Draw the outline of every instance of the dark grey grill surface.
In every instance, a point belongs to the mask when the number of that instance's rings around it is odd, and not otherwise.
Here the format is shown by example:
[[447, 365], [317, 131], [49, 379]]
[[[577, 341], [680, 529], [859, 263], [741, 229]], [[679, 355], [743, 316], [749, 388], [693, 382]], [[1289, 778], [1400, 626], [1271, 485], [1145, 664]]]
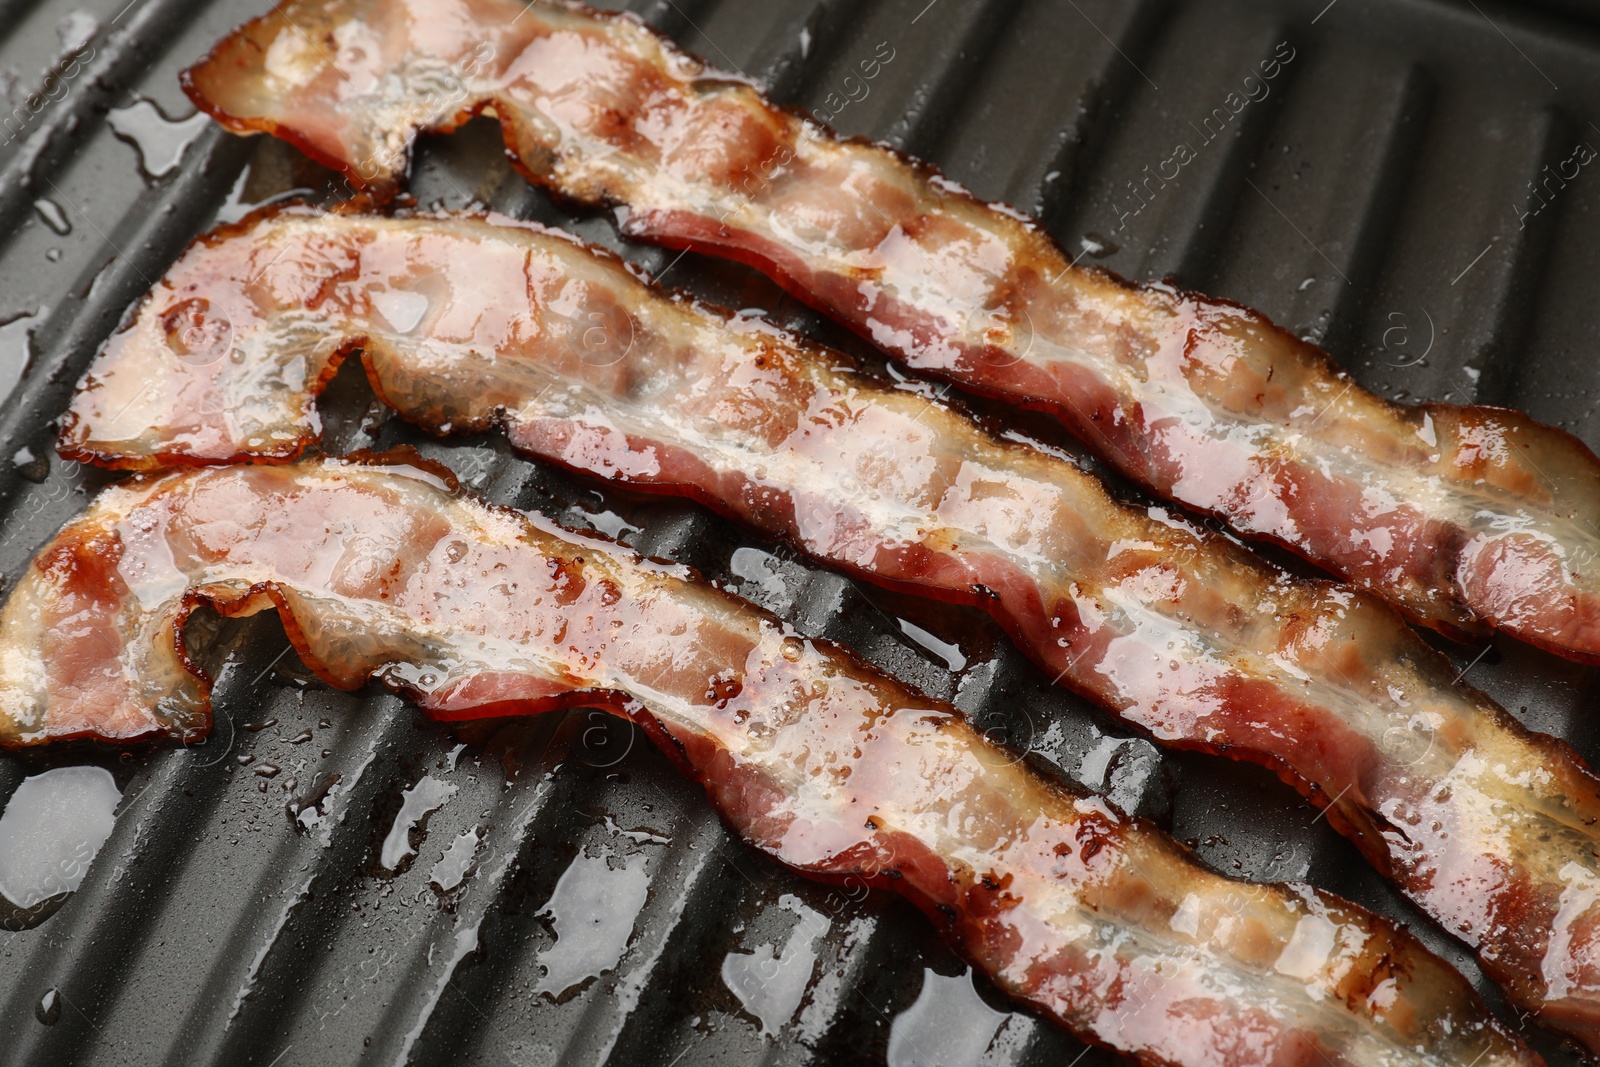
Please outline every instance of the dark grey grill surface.
[[[0, 799], [45, 767], [90, 762], [110, 769], [125, 793], [115, 829], [78, 892], [37, 928], [0, 934], [0, 1064], [709, 1063], [1078, 1064], [1116, 1061], [1008, 1004], [945, 949], [909, 905], [805, 882], [739, 843], [644, 738], [594, 712], [442, 729], [385, 692], [337, 693], [308, 678], [273, 618], [193, 624], [210, 630], [219, 722], [206, 744], [118, 752], [83, 747], [0, 757]], [[1529, 185], [1600, 135], [1600, 4], [1560, 0], [1520, 9], [1487, 0], [1214, 0], [642, 0], [633, 9], [712, 63], [766, 79], [781, 100], [834, 113], [840, 130], [892, 140], [985, 195], [1039, 212], [1069, 251], [1135, 278], [1162, 277], [1244, 302], [1324, 344], [1366, 385], [1389, 396], [1515, 405], [1599, 443], [1600, 160], [1536, 200]], [[49, 444], [73, 383], [123, 311], [214, 220], [295, 188], [326, 196], [328, 175], [283, 145], [196, 126], [175, 170], [148, 178], [133, 141], [155, 130], [139, 100], [184, 118], [176, 73], [265, 0], [0, 0], [0, 398], [19, 380], [0, 410], [0, 568], [9, 586], [41, 543], [109, 477], [55, 460]], [[491, 499], [608, 530], [646, 552], [691, 563], [812, 633], [848, 642], [890, 671], [958, 704], [1036, 764], [1160, 820], [1216, 869], [1260, 879], [1308, 879], [1398, 918], [1487, 989], [1468, 954], [1394, 894], [1297, 796], [1263, 771], [1199, 755], [1165, 755], [1043, 679], [983, 616], [861, 587], [689, 505], [630, 494], [511, 456], [498, 438], [422, 441], [376, 406], [360, 374], [341, 374], [325, 403], [329, 451], [415, 442]], [[412, 190], [423, 205], [481, 205], [570, 227], [709, 299], [755, 308], [871, 359], [853, 342], [741, 267], [620, 244], [608, 218], [564, 214], [505, 166], [494, 127], [481, 123], [421, 146]], [[1490, 649], [1450, 647], [1468, 676], [1532, 726], [1560, 734], [1591, 759], [1600, 751], [1594, 672], [1501, 640]], [[426, 776], [455, 789], [410, 837], [418, 853], [395, 874], [379, 862], [406, 792]], [[1231, 114], [1226, 96], [1291, 48], [1264, 97]], [[1040, 419], [975, 404], [982, 417], [1058, 440]], [[446, 851], [473, 864], [454, 890], [430, 885]], [[1180, 141], [1194, 151], [1173, 182], [1158, 177]], [[885, 44], [894, 57], [865, 83], [857, 66]], [[60, 1017], [46, 1026], [35, 1007], [54, 988]], [[910, 635], [924, 631], [960, 648], [948, 655]], [[1576, 1062], [1535, 1033], [1556, 1064]], [[85, 36], [93, 53], [61, 65]]]

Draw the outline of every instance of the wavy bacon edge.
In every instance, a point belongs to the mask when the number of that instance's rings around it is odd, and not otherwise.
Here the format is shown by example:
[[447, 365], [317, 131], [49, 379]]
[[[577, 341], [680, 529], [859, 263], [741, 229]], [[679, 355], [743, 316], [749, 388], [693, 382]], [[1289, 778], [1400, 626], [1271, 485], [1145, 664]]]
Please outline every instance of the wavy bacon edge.
[[[1548, 651], [1582, 662], [1600, 664], [1600, 592], [1579, 583], [1568, 567], [1590, 547], [1600, 550], [1600, 526], [1593, 546], [1502, 535], [1462, 557], [1471, 532], [1420, 511], [1414, 531], [1433, 549], [1427, 560], [1406, 563], [1403, 579], [1368, 573], [1273, 528], [1249, 528], [1221, 507], [1186, 499], [1185, 505], [1232, 522], [1249, 537], [1272, 541], [1391, 601], [1414, 620], [1460, 639], [1494, 626]], [[1088, 412], [1056, 381], [1048, 390], [1007, 375], [935, 365], [886, 343], [825, 293], [841, 279], [810, 271], [800, 257], [762, 237], [684, 210], [637, 209], [621, 225], [626, 234], [672, 247], [691, 248], [741, 261], [770, 275], [798, 298], [833, 316], [918, 369], [979, 392], [1055, 415], [1088, 445], [1125, 474], [1161, 495], [1180, 497], [1158, 483], [1158, 460], [1107, 436], [1099, 419], [1123, 417], [1114, 398]], [[181, 75], [185, 91], [198, 106], [235, 133], [268, 133], [294, 144], [312, 158], [345, 174], [352, 183], [386, 198], [398, 189], [419, 131], [450, 132], [483, 110], [496, 110], [493, 96], [468, 97], [457, 110], [393, 130], [388, 152], [355, 163], [305, 131], [270, 117], [230, 112], [209, 81], [254, 60], [237, 54], [242, 45], [260, 51], [254, 37], [276, 19], [292, 25], [289, 14], [278, 9], [237, 29]], [[784, 117], [819, 140], [878, 152], [912, 172], [924, 185], [1005, 217], [1066, 263], [1058, 243], [1030, 217], [1001, 203], [982, 200], [940, 174], [938, 168], [884, 144], [838, 136], [823, 122], [765, 98], [759, 84], [714, 70], [629, 13], [596, 12], [573, 0], [541, 0], [545, 9], [577, 14], [599, 28], [646, 35], [677, 74], [689, 73], [697, 84], [738, 86], [748, 91], [753, 110]], [[1419, 425], [1490, 424], [1508, 440], [1522, 434], [1541, 455], [1560, 454], [1578, 464], [1590, 485], [1600, 485], [1600, 459], [1576, 436], [1508, 408], [1427, 404], [1404, 408], [1355, 388], [1356, 393], [1389, 412], [1413, 412]], [[1162, 304], [1226, 310], [1295, 351], [1338, 384], [1354, 385], [1321, 348], [1307, 344], [1244, 305], [1159, 283], [1130, 283], [1095, 265], [1070, 269], [1127, 293], [1146, 294]], [[627, 204], [626, 197], [596, 181], [563, 184], [556, 174], [538, 171], [518, 152], [519, 132], [528, 132], [509, 108], [498, 111], [509, 158], [524, 177], [569, 201], [583, 205]], [[1355, 491], [1347, 484], [1329, 481], [1345, 498]], [[1440, 570], [1434, 557], [1449, 556], [1452, 566]], [[1311, 468], [1302, 464], [1286, 469], [1292, 477]], [[1329, 509], [1352, 501], [1330, 498]], [[1042, 385], [1051, 376], [1041, 372], [1033, 381]], [[1600, 570], [1599, 550], [1589, 564]]]
[[[459, 495], [449, 471], [407, 452], [285, 466], [213, 468], [139, 479], [108, 489], [42, 551], [0, 613], [0, 703], [8, 745], [45, 739], [19, 735], [18, 672], [44, 657], [30, 630], [47, 625], [54, 644], [45, 679], [81, 679], [74, 651], [94, 662], [124, 652], [159, 670], [167, 650], [165, 678], [121, 677], [142, 695], [170, 686], [175, 704], [107, 730], [71, 724], [59, 736], [123, 740], [157, 731], [190, 741], [205, 733], [211, 683], [184, 651], [182, 621], [201, 602], [231, 616], [275, 609], [301, 657], [329, 684], [351, 690], [377, 676], [442, 720], [539, 712], [583, 703], [633, 718], [706, 792], [721, 816], [751, 844], [800, 872], [826, 879], [856, 878], [910, 897], [971, 960], [1010, 994], [1085, 1037], [1153, 1064], [1336, 1063], [1534, 1065], [1543, 1062], [1498, 1025], [1466, 982], [1401, 927], [1308, 886], [1245, 887], [1199, 868], [1184, 848], [1148, 824], [1043, 780], [986, 743], [955, 710], [912, 692], [839, 647], [800, 639], [769, 614], [703, 583], [686, 568], [651, 562], [607, 542]], [[517, 588], [518, 620], [561, 630], [524, 636], [526, 659], [468, 664], [450, 658], [504, 618], [469, 595], [477, 615], [449, 616], [450, 566], [510, 560], [500, 579], [544, 575], [544, 590]], [[424, 554], [417, 569], [383, 568], [384, 553], [350, 560], [346, 541], [326, 528], [320, 541], [305, 520], [388, 521], [418, 511], [447, 555]], [[377, 639], [387, 661], [330, 661], [345, 624], [416, 611], [433, 599], [425, 634], [446, 647], [419, 656]], [[668, 671], [634, 635], [612, 639], [611, 617], [644, 627], [702, 622], [711, 677], [679, 678], [679, 654], [667, 649]], [[85, 607], [131, 620], [155, 652], [107, 645], [102, 627], [50, 627], [52, 607], [80, 621]], [[253, 491], [264, 506], [245, 519], [236, 506]], [[330, 540], [348, 571], [323, 566]]]

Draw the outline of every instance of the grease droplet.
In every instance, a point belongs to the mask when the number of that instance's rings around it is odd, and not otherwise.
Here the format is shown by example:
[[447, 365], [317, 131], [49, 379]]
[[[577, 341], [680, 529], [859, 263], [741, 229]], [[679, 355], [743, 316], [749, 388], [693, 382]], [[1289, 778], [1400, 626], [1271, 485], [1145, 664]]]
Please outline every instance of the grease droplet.
[[1120, 250], [1120, 245], [1109, 238], [1094, 232], [1086, 232], [1080, 239], [1080, 245], [1084, 252], [1095, 258], [1101, 258], [1112, 255]]
[[23, 446], [13, 454], [12, 463], [23, 478], [35, 483], [43, 483], [49, 475], [50, 467], [47, 455], [36, 455], [28, 446]]
[[34, 202], [35, 209], [51, 229], [56, 233], [63, 236], [70, 234], [72, 229], [70, 222], [61, 207], [53, 201], [47, 198], [40, 198]]
[[50, 913], [40, 906], [77, 890], [94, 858], [112, 831], [121, 794], [111, 773], [96, 766], [66, 766], [26, 778], [12, 794], [0, 819], [0, 905], [6, 913], [0, 925], [13, 930], [35, 925]]
[[107, 114], [107, 122], [118, 138], [134, 146], [140, 157], [141, 170], [151, 179], [160, 179], [177, 168], [187, 148], [210, 124], [209, 117], [200, 112], [179, 120], [168, 118], [155, 103], [141, 98], [127, 107], [113, 110]]

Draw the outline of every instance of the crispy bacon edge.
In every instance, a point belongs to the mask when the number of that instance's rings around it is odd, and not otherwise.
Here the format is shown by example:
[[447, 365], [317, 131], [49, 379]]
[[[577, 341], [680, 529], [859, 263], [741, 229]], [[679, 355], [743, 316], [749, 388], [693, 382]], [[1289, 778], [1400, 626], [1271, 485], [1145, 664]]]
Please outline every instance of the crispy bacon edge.
[[[638, 85], [593, 76], [592, 96], [562, 106], [588, 107], [595, 127], [613, 138], [600, 156], [642, 144], [641, 122], [661, 122], [660, 96], [712, 102], [679, 127], [700, 140], [671, 179], [699, 183], [700, 204], [650, 197], [650, 189], [583, 165], [587, 147], [522, 113], [515, 101], [471, 79], [487, 62], [479, 52], [438, 58], [456, 65], [457, 82], [444, 92], [437, 83], [386, 112], [398, 125], [369, 132], [367, 152], [340, 138], [356, 118], [329, 95], [321, 118], [246, 109], [238, 86], [262, 82], [269, 41], [286, 25], [307, 41], [320, 38], [323, 20], [377, 10], [373, 0], [318, 5], [298, 0], [240, 28], [182, 76], [195, 104], [235, 132], [271, 132], [384, 196], [397, 188], [418, 130], [450, 131], [486, 107], [498, 114], [512, 160], [528, 179], [578, 202], [632, 206], [622, 229], [631, 236], [731, 257], [763, 270], [803, 300], [836, 317], [910, 365], [993, 396], [1051, 412], [1104, 459], [1152, 491], [1222, 517], [1248, 536], [1274, 541], [1389, 599], [1414, 619], [1459, 637], [1490, 624], [1567, 658], [1600, 664], [1600, 460], [1576, 437], [1510, 410], [1433, 404], [1402, 408], [1358, 388], [1320, 351], [1237, 304], [1159, 285], [1131, 285], [1099, 269], [1074, 267], [1038, 225], [1010, 208], [980, 201], [931, 167], [885, 146], [838, 138], [828, 128], [771, 103], [748, 83], [715, 73], [631, 16], [596, 12], [573, 2], [504, 5], [504, 21], [478, 23], [524, 48], [541, 17], [560, 18], [563, 31], [586, 25], [591, 41], [611, 41], [634, 60]], [[1393, 465], [1422, 450], [1410, 437], [1451, 442], [1450, 462], [1426, 476], [1451, 485], [1457, 507], [1421, 507], [1397, 484], [1392, 508], [1357, 527], [1368, 487], [1358, 478], [1325, 475], [1316, 454], [1295, 463], [1280, 448], [1238, 455], [1232, 443], [1209, 442], [1072, 362], [1018, 358], [1031, 291], [1035, 300], [1046, 276], [1102, 301], [1171, 317], [1168, 331], [1143, 340], [1206, 364], [1210, 374], [1245, 374], [1267, 392], [1304, 378], [1302, 409], [1332, 413], [1293, 428], [1297, 435], [1322, 434], [1351, 412], [1343, 446], [1380, 439]], [[808, 147], [868, 164], [893, 202], [872, 212], [902, 235], [927, 227], [935, 212], [895, 213], [907, 204], [951, 208], [935, 225], [987, 225], [1027, 267], [997, 279], [987, 297], [941, 292], [939, 306], [968, 306], [1010, 340], [972, 339], [844, 265], [849, 245], [816, 257], [707, 206], [731, 194], [758, 212], [777, 175], [804, 162]], [[389, 5], [384, 17], [470, 23], [479, 12], [458, 10], [459, 0], [414, 0]], [[1184, 466], [1227, 471], [1242, 464], [1254, 472], [1223, 490], [1192, 494], [1180, 486]], [[1470, 528], [1458, 519], [1479, 514], [1485, 493], [1502, 522], [1521, 518], [1522, 529]], [[1131, 328], [1114, 315], [1094, 319], [1111, 335]], [[1275, 423], [1258, 419], [1250, 428], [1274, 434]]]
[[[352, 689], [377, 676], [444, 720], [595, 705], [635, 720], [706, 792], [721, 816], [750, 843], [806, 875], [859, 879], [909, 897], [1000, 987], [1091, 1041], [1130, 1053], [1145, 1063], [1194, 1065], [1364, 1063], [1535, 1065], [1542, 1060], [1502, 1030], [1461, 976], [1389, 921], [1307, 886], [1245, 886], [1200, 869], [1181, 846], [1150, 825], [1040, 778], [986, 742], [953, 708], [923, 698], [833, 644], [802, 640], [762, 610], [706, 585], [684, 568], [648, 562], [612, 544], [458, 495], [451, 472], [404, 453], [276, 466], [205, 468], [109, 488], [41, 552], [0, 613], [0, 703], [7, 745], [48, 739], [51, 717], [89, 699], [111, 698], [113, 741], [162, 730], [191, 740], [208, 728], [210, 682], [184, 652], [183, 620], [201, 602], [233, 615], [276, 609], [301, 657], [332, 685]], [[521, 622], [527, 659], [462, 661], [473, 640]], [[426, 607], [417, 644], [370, 628]], [[373, 527], [367, 556], [351, 560], [342, 520]], [[329, 658], [351, 644], [352, 625], [379, 644], [351, 662]], [[461, 570], [482, 567], [484, 580], [453, 614]], [[415, 538], [416, 557], [387, 564], [386, 538]], [[684, 671], [679, 643], [689, 634], [709, 669]], [[154, 683], [172, 702], [166, 709], [141, 708]], [[95, 736], [100, 726], [78, 717], [63, 736]], [[107, 663], [92, 694], [72, 689]], [[139, 649], [118, 642], [119, 632], [151, 643]]]

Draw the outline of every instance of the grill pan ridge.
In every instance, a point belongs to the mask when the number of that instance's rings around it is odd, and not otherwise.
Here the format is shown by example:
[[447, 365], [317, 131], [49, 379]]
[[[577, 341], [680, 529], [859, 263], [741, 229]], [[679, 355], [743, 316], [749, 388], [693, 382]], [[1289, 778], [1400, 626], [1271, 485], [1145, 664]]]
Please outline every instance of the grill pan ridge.
[[[124, 794], [114, 830], [76, 893], [39, 926], [0, 933], [0, 1064], [607, 1063], [1097, 1064], [1122, 1062], [1011, 1006], [948, 951], [908, 904], [806, 882], [740, 843], [642, 735], [595, 712], [442, 729], [389, 693], [330, 691], [300, 667], [275, 619], [208, 620], [218, 721], [205, 744], [118, 752], [83, 747], [0, 757], [0, 800], [47, 767], [88, 763], [108, 768]], [[1133, 278], [1163, 277], [1253, 306], [1328, 348], [1365, 386], [1390, 397], [1508, 405], [1599, 442], [1600, 179], [1584, 171], [1534, 214], [1529, 184], [1584, 142], [1600, 147], [1600, 2], [1556, 0], [1526, 7], [1468, 0], [641, 0], [624, 5], [713, 64], [764, 79], [776, 97], [929, 159], [977, 192], [1037, 213], [1071, 253]], [[245, 205], [292, 192], [329, 197], [328, 175], [280, 143], [188, 125], [176, 73], [235, 25], [266, 10], [261, 0], [0, 0], [0, 394], [18, 382], [0, 408], [0, 571], [9, 587], [39, 545], [111, 477], [53, 457], [53, 424], [92, 353], [189, 240]], [[1162, 752], [1043, 677], [982, 614], [863, 587], [691, 505], [605, 485], [514, 456], [496, 434], [436, 443], [376, 406], [361, 374], [340, 373], [322, 403], [328, 452], [413, 443], [488, 498], [615, 534], [646, 553], [689, 563], [810, 633], [848, 643], [884, 669], [958, 705], [1034, 764], [1158, 820], [1218, 870], [1261, 880], [1306, 879], [1403, 921], [1482, 989], [1510, 1026], [1520, 1027], [1463, 948], [1391, 890], [1323, 820], [1267, 772], [1201, 755]], [[424, 207], [484, 206], [567, 228], [718, 304], [756, 308], [880, 367], [870, 352], [743, 267], [621, 243], [608, 217], [569, 214], [510, 171], [493, 127], [481, 122], [420, 145], [410, 191]], [[1501, 639], [1487, 649], [1447, 646], [1468, 678], [1527, 723], [1600, 758], [1595, 671]], [[1172, 182], [1131, 190], [1283, 41], [1296, 57]], [[409, 834], [417, 855], [391, 872], [378, 860], [404, 796], [426, 776], [455, 790]], [[969, 399], [977, 416], [1077, 450], [1041, 418]], [[467, 840], [471, 872], [448, 892], [430, 884], [441, 853]], [[557, 966], [599, 974], [556, 996], [539, 991]], [[1579, 1062], [1544, 1034], [1527, 1033], [1554, 1065]], [[858, 65], [883, 42], [895, 56], [868, 80]], [[182, 162], [157, 178], [161, 151], [177, 148]]]

